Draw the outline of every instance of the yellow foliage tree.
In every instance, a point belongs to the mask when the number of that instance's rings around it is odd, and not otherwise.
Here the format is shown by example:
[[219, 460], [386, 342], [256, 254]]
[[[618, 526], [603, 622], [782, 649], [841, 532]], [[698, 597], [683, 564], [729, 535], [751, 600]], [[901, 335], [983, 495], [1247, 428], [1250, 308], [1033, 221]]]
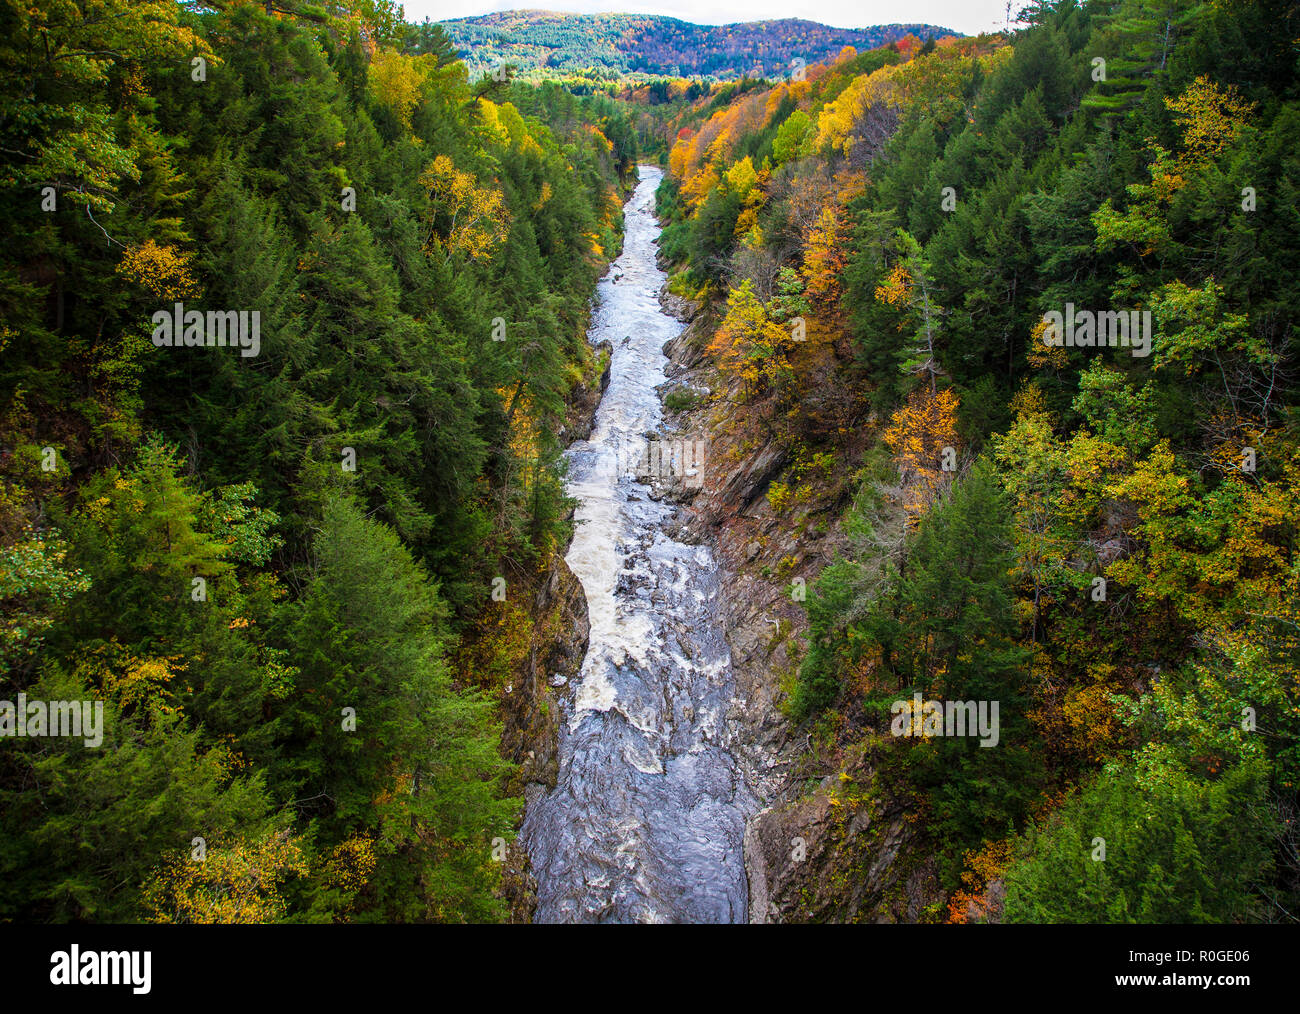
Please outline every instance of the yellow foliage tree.
[[751, 157], [747, 156], [736, 163], [726, 172], [726, 178], [729, 188], [744, 202], [748, 202], [758, 183], [758, 174], [755, 168]]
[[141, 894], [147, 921], [154, 923], [209, 924], [271, 923], [277, 921], [287, 908], [279, 889], [289, 878], [306, 876], [309, 870], [300, 839], [280, 830], [255, 841], [237, 841], [225, 848], [209, 848], [201, 862], [186, 853], [167, 858], [146, 883]]
[[1202, 74], [1178, 98], [1166, 98], [1165, 103], [1183, 130], [1184, 151], [1178, 162], [1185, 175], [1205, 167], [1237, 138], [1255, 104], [1245, 101], [1233, 85], [1220, 86]]
[[[814, 145], [818, 148], [828, 145], [835, 151], [848, 155], [856, 142], [862, 139], [858, 135], [862, 125], [872, 118], [873, 111], [887, 129], [892, 129], [892, 116], [886, 115], [898, 104], [899, 98], [894, 79], [898, 71], [896, 65], [887, 65], [871, 73], [857, 76], [838, 97], [824, 107], [818, 116]], [[885, 138], [876, 138], [882, 143]]]
[[424, 56], [410, 56], [394, 51], [379, 49], [373, 53], [368, 76], [370, 92], [377, 103], [391, 110], [403, 127], [411, 129], [411, 112], [419, 102], [421, 89], [430, 69], [430, 61]]
[[1135, 589], [1141, 602], [1170, 602], [1184, 618], [1204, 629], [1243, 620], [1258, 603], [1279, 599], [1294, 565], [1284, 533], [1300, 513], [1300, 451], [1280, 434], [1260, 434], [1258, 455], [1274, 462], [1280, 474], [1275, 481], [1252, 481], [1245, 476], [1201, 497], [1195, 494], [1194, 471], [1180, 464], [1166, 441], [1160, 443], [1128, 474], [1109, 483], [1105, 493], [1135, 505], [1140, 519], [1134, 530], [1140, 549], [1110, 565], [1107, 575]]
[[199, 295], [200, 289], [191, 271], [191, 254], [170, 245], [158, 245], [150, 238], [126, 251], [115, 269], [118, 275], [144, 289], [160, 300], [172, 301], [193, 298]]
[[[500, 189], [479, 186], [473, 174], [456, 169], [449, 156], [439, 154], [420, 176], [419, 182], [430, 194], [430, 206], [427, 218], [431, 228], [425, 247], [426, 252], [436, 248], [444, 249], [447, 260], [456, 252], [477, 260], [487, 259], [506, 240], [509, 230], [509, 214]], [[440, 217], [446, 224], [440, 237], [435, 227]]]
[[751, 281], [747, 278], [739, 288], [732, 289], [728, 297], [728, 312], [707, 348], [724, 372], [742, 380], [745, 400], [757, 397], [771, 384], [789, 376], [790, 369], [788, 357], [794, 341], [792, 333], [780, 324], [771, 320], [765, 307], [754, 292]]
[[1058, 370], [1064, 369], [1068, 364], [1068, 353], [1064, 345], [1049, 345], [1043, 340], [1050, 323], [1045, 317], [1036, 323], [1031, 330], [1030, 339], [1026, 352], [1026, 357], [1032, 367], [1036, 369], [1048, 367]]

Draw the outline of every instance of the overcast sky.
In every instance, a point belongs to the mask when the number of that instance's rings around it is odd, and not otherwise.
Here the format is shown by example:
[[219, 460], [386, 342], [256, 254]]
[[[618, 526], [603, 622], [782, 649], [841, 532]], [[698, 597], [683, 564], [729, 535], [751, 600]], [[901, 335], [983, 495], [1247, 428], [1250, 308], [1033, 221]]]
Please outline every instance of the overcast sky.
[[[587, 13], [616, 11], [620, 12], [662, 14], [701, 24], [717, 24], [798, 17], [839, 27], [860, 27], [893, 23], [925, 23], [945, 26], [970, 35], [1002, 27], [1006, 18], [1006, 0], [805, 0], [796, 4], [771, 0], [605, 0], [549, 0], [542, 2], [493, 3], [489, 0], [403, 0], [408, 20], [419, 22], [426, 17], [437, 20], [478, 15], [495, 11], [529, 8]], [[1012, 14], [1024, 4], [1017, 0], [1012, 4]]]

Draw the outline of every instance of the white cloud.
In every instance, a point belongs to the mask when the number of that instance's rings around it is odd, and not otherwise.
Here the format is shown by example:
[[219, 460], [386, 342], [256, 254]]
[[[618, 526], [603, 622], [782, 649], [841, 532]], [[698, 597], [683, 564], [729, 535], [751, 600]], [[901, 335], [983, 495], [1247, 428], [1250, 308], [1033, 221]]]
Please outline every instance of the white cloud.
[[[840, 27], [861, 27], [892, 23], [926, 23], [940, 25], [970, 34], [1002, 28], [1007, 16], [1007, 0], [906, 0], [809, 0], [794, 7], [774, 0], [746, 0], [742, 3], [707, 0], [542, 0], [536, 5], [542, 9], [585, 13], [610, 12], [661, 14], [701, 24], [716, 24], [797, 17]], [[528, 1], [493, 3], [488, 0], [403, 0], [408, 20], [419, 21], [426, 17], [437, 20], [478, 15], [495, 11], [529, 8]], [[1023, 0], [1014, 0], [1011, 15], [1023, 5]]]

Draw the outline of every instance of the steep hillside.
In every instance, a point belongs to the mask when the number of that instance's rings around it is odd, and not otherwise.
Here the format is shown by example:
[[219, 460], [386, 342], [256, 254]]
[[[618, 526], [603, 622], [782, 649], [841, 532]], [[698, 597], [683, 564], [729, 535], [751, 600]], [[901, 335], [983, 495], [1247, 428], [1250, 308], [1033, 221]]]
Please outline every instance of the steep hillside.
[[1300, 637], [1300, 421], [1297, 417], [1295, 195], [1300, 187], [1300, 81], [1296, 74], [1297, 9], [1284, 3], [1190, 4], [1176, 26], [1149, 0], [1117, 5], [1058, 3], [1017, 33], [845, 55], [794, 80], [725, 85], [668, 116], [661, 133], [674, 138], [659, 199], [669, 304], [686, 306], [691, 325], [674, 347], [670, 421], [709, 451], [691, 499], [700, 541], [716, 544], [738, 697], [733, 720], [764, 753], [763, 809], [748, 824], [750, 918], [780, 921], [1289, 922], [1300, 894], [1296, 833]]
[[845, 45], [868, 50], [900, 40], [911, 34], [919, 40], [957, 34], [946, 28], [923, 24], [894, 24], [847, 30], [798, 19], [719, 25], [698, 25], [668, 17], [632, 14], [581, 15], [532, 10], [503, 12], [442, 23], [474, 76], [506, 63], [515, 64], [523, 74], [545, 71], [714, 77], [727, 80], [748, 74], [756, 76], [778, 75], [789, 70], [792, 60], [801, 59], [808, 65], [836, 55]]
[[584, 339], [591, 291], [623, 241], [619, 198], [637, 154], [611, 101], [519, 84], [476, 97], [438, 30], [422, 33], [414, 56], [375, 22], [243, 5], [219, 11], [111, 0], [84, 18], [76, 6], [5, 8], [0, 64], [0, 209], [11, 237], [0, 258], [0, 738], [12, 735], [13, 700], [86, 702], [72, 736], [40, 719], [0, 751], [0, 922], [491, 921], [528, 915], [514, 830], [525, 783], [546, 780], [554, 721], [543, 674], [568, 673], [584, 655], [586, 604], [562, 558], [572, 529], [559, 458], [567, 440], [590, 427], [603, 364]]

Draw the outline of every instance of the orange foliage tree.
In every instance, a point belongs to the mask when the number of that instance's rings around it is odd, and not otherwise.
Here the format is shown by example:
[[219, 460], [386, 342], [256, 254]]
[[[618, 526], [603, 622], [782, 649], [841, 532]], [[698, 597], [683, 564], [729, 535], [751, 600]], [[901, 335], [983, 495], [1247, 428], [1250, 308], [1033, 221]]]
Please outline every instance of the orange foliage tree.
[[944, 468], [946, 457], [952, 460], [957, 442], [957, 419], [958, 397], [951, 388], [933, 393], [925, 388], [917, 388], [893, 415], [883, 435], [884, 441], [894, 454], [904, 491], [904, 505], [910, 526], [915, 526], [955, 475], [955, 471]]

